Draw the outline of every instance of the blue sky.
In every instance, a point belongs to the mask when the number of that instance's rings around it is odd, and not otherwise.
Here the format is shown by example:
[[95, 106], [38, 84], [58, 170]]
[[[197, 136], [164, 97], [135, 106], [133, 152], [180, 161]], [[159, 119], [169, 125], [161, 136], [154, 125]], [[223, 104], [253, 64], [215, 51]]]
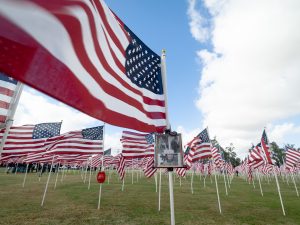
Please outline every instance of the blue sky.
[[[195, 0], [154, 0], [150, 1], [126, 0], [121, 1], [107, 0], [107, 4], [133, 32], [160, 56], [162, 48], [167, 50], [167, 69], [169, 109], [170, 120], [173, 130], [177, 130], [183, 134], [184, 143], [189, 140], [205, 127], [209, 127], [211, 137], [216, 136], [224, 148], [233, 142], [239, 156], [243, 157], [251, 144], [259, 142], [264, 127], [266, 127], [270, 140], [277, 142], [281, 145], [288, 143], [300, 145], [300, 103], [299, 99], [300, 93], [299, 85], [300, 81], [300, 1], [295, 0], [285, 1], [275, 0], [263, 1], [255, 0], [251, 1]], [[103, 124], [93, 119], [29, 88], [25, 88], [16, 115], [15, 124], [34, 123], [63, 120], [63, 132]], [[120, 148], [119, 138], [122, 128], [106, 125], [106, 147]], [[38, 103], [41, 107], [37, 110], [33, 103]]]

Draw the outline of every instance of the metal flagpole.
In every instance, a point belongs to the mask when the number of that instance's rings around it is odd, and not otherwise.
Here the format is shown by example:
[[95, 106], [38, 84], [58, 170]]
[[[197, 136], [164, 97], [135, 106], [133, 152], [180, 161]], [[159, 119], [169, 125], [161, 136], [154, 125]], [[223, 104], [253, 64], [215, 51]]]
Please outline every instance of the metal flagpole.
[[273, 167], [273, 171], [275, 178], [278, 192], [280, 200], [280, 201], [282, 208], [283, 215], [285, 216], [285, 211], [281, 195], [280, 188], [278, 181], [277, 175], [275, 171], [274, 166]]
[[88, 190], [90, 190], [91, 177], [92, 169], [93, 157], [91, 156], [90, 166], [89, 177]]
[[0, 158], [3, 150], [3, 148], [5, 143], [9, 132], [13, 122], [13, 118], [15, 114], [17, 107], [21, 94], [23, 88], [23, 84], [20, 82], [18, 82], [12, 98], [11, 104], [9, 106], [7, 118], [6, 120], [5, 131], [3, 135], [2, 140], [0, 144]]
[[223, 174], [225, 187], [226, 195], [227, 197], [228, 195], [227, 184], [225, 176], [225, 165], [224, 167]]
[[191, 182], [191, 193], [193, 194], [194, 193], [193, 188], [193, 183], [194, 171], [192, 171]]
[[293, 173], [291, 173], [291, 175], [295, 188], [297, 196], [298, 198], [299, 196], [299, 195], [297, 187]]
[[260, 176], [257, 170], [256, 169], [256, 174], [258, 178], [260, 189], [262, 197], [263, 197], [263, 193], [260, 179]]
[[59, 161], [56, 174], [56, 178], [55, 182], [54, 189], [56, 189], [57, 182], [59, 171], [60, 163]]
[[158, 207], [158, 211], [160, 211], [161, 207], [161, 169], [159, 169], [159, 198]]
[[[104, 146], [104, 142], [105, 128], [105, 124], [104, 122], [103, 129], [103, 141], [102, 146], [103, 150], [102, 159], [101, 167], [101, 171], [103, 170], [104, 172], [104, 148], [105, 150]], [[102, 189], [102, 183], [100, 183], [99, 192], [98, 207], [98, 211], [100, 208], [101, 201]]]
[[54, 154], [52, 160], [51, 164], [50, 171], [48, 175], [47, 183], [46, 184], [45, 189], [42, 200], [41, 205], [43, 207], [44, 202], [46, 195], [46, 193], [47, 191], [50, 178], [52, 172], [53, 164], [55, 156]]
[[218, 186], [216, 175], [216, 173], [213, 175], [215, 175], [214, 178], [215, 176], [215, 181], [217, 194], [218, 202], [219, 209], [220, 215], [222, 213], [221, 208], [220, 199], [219, 195]]
[[[169, 123], [168, 106], [167, 87], [167, 82], [166, 63], [166, 51], [164, 50], [162, 50], [161, 63], [161, 71], [164, 94], [165, 104], [166, 123], [166, 130], [171, 130], [170, 121]], [[175, 221], [174, 204], [173, 185], [173, 178], [172, 180], [173, 173], [173, 169], [171, 169], [168, 171], [169, 175], [169, 184], [170, 202], [171, 221], [171, 225], [175, 225]]]
[[22, 187], [24, 188], [26, 180], [28, 168], [29, 162], [26, 166], [26, 169], [24, 178]]

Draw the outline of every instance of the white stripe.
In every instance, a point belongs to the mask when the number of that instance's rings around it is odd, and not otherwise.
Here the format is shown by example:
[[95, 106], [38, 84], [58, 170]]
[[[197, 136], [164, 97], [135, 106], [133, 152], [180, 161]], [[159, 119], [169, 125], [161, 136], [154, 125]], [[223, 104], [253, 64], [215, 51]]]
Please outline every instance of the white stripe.
[[9, 110], [2, 108], [0, 108], [0, 115], [7, 116], [8, 114], [8, 112]]
[[6, 95], [0, 94], [0, 101], [6, 102], [9, 103], [11, 102], [12, 97]]
[[9, 82], [3, 81], [5, 80], [0, 80], [0, 87], [3, 87], [8, 89], [12, 91], [14, 91], [16, 87], [16, 84], [14, 84]]
[[[28, 2], [23, 2], [19, 1], [18, 3], [7, 0], [1, 0], [6, 3], [1, 4], [0, 13], [13, 22], [32, 36], [54, 56], [67, 66], [75, 75], [85, 87], [87, 87], [91, 94], [104, 103], [108, 109], [120, 113], [127, 112], [125, 115], [137, 119], [145, 123], [160, 126], [166, 125], [165, 119], [160, 119], [153, 120], [149, 118], [143, 113], [132, 106], [127, 104], [122, 101], [107, 94], [101, 88], [82, 66], [72, 46], [70, 38], [67, 32], [60, 22], [57, 19], [42, 8]], [[56, 35], [56, 38], [53, 37], [50, 33]], [[47, 32], [45, 32], [45, 27], [47, 27]]]

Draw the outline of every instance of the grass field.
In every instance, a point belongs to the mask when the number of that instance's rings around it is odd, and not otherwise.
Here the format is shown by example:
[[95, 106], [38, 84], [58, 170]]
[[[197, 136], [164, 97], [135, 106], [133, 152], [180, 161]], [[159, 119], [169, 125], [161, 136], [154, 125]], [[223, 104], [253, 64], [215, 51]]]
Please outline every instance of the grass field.
[[[84, 185], [80, 173], [69, 172], [63, 181], [59, 178], [56, 189], [54, 190], [55, 175], [52, 174], [46, 199], [43, 207], [40, 206], [47, 176], [43, 176], [40, 182], [36, 174], [28, 174], [25, 187], [22, 188], [24, 174], [6, 174], [1, 169], [0, 174], [0, 224], [133, 224], [170, 224], [168, 177], [163, 174], [162, 181], [162, 198], [161, 211], [158, 213], [158, 194], [155, 190], [155, 179], [139, 178], [138, 183], [136, 174], [134, 178], [134, 184], [131, 183], [131, 174], [127, 175], [125, 182], [125, 190], [121, 192], [121, 183], [118, 179], [116, 174], [113, 174], [110, 180], [110, 184], [105, 183], [102, 187], [101, 209], [97, 210], [99, 187], [93, 174], [90, 189], [88, 191], [88, 181]], [[182, 180], [181, 186], [177, 177], [174, 184], [175, 216], [176, 224], [273, 224], [300, 224], [300, 199], [296, 195], [294, 187], [291, 183], [288, 185], [280, 179], [281, 190], [287, 216], [283, 217], [274, 178], [268, 185], [266, 179], [262, 183], [264, 197], [261, 196], [257, 181], [255, 188], [240, 177], [235, 177], [232, 182], [228, 197], [225, 193], [223, 177], [219, 177], [218, 181], [222, 208], [222, 215], [219, 214], [215, 185], [208, 177], [206, 181], [206, 185], [204, 189], [203, 182], [198, 175], [194, 177], [194, 194], [191, 194], [190, 185], [190, 176]]]

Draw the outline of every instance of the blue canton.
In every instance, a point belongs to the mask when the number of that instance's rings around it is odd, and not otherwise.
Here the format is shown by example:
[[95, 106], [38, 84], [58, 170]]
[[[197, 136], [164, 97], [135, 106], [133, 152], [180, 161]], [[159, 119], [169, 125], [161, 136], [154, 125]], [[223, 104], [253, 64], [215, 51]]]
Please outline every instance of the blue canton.
[[111, 154], [111, 148], [110, 148], [106, 150], [105, 149], [104, 154], [106, 156], [110, 156]]
[[125, 26], [124, 28], [128, 33], [131, 39], [130, 43], [126, 50], [126, 60], [125, 64], [126, 74], [129, 79], [135, 84], [139, 87], [144, 88], [156, 94], [163, 94], [163, 89], [161, 73], [161, 68], [160, 64], [161, 62], [160, 57], [144, 44], [129, 28]]
[[151, 133], [145, 136], [145, 137], [148, 144], [153, 144], [154, 142], [154, 140], [153, 133]]
[[11, 77], [9, 77], [4, 74], [0, 72], [0, 80], [4, 80], [3, 81], [11, 83], [16, 85], [17, 84], [17, 80], [16, 80]]
[[262, 135], [262, 139], [263, 139], [265, 144], [268, 145], [269, 143], [265, 130], [264, 130]]
[[201, 140], [202, 143], [210, 143], [210, 141], [207, 129], [206, 128], [201, 132], [199, 133], [197, 137]]
[[55, 136], [58, 136], [60, 133], [61, 126], [61, 122], [57, 123], [43, 123], [35, 125], [34, 130], [33, 128], [33, 133], [32, 138], [34, 139], [47, 138]]
[[103, 126], [99, 126], [97, 127], [90, 128], [84, 129], [82, 131], [82, 135], [84, 139], [97, 140], [103, 140]]

